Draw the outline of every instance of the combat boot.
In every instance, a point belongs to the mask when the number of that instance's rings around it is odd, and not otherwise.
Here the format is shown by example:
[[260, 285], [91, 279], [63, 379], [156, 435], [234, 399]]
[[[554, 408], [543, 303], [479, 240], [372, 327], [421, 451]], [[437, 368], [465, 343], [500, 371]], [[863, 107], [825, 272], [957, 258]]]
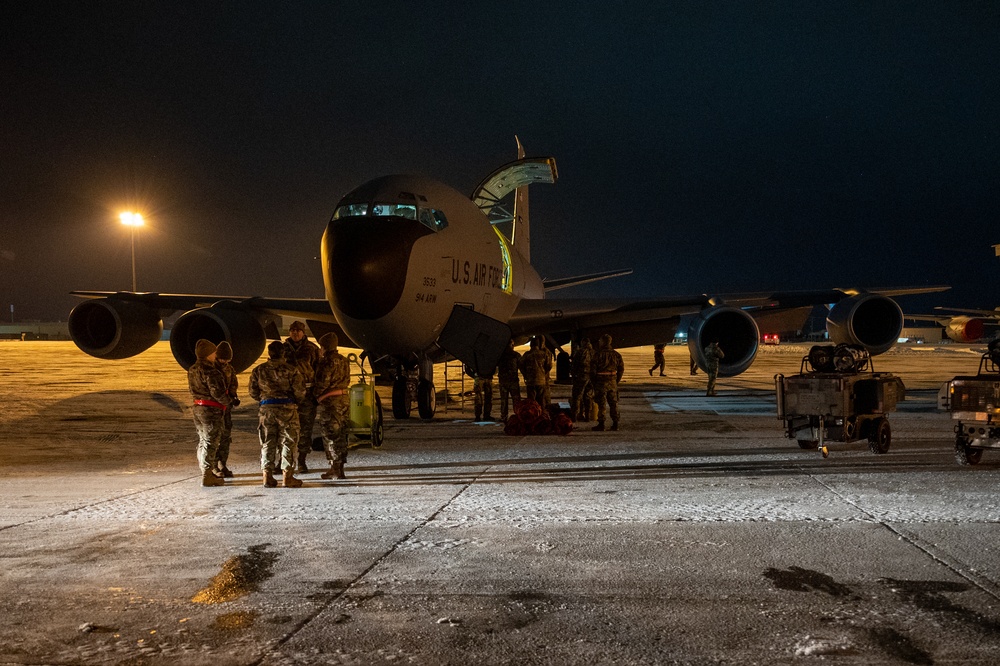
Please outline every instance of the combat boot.
[[610, 428], [611, 431], [618, 431], [619, 429], [619, 422], [614, 420]]
[[233, 478], [234, 474], [226, 465], [222, 465], [219, 471], [223, 478]]
[[283, 486], [287, 488], [298, 488], [302, 486], [302, 481], [294, 477], [292, 469], [283, 470]]
[[603, 421], [599, 421], [596, 425], [591, 428], [592, 431], [604, 431], [605, 429], [605, 424]]
[[263, 470], [263, 486], [269, 488], [274, 488], [277, 486], [277, 482], [274, 478], [272, 474], [271, 470], [267, 469], [268, 470]]
[[309, 472], [309, 470], [306, 461], [307, 451], [300, 451], [298, 454], [298, 460], [297, 471], [300, 473], [305, 473]]
[[330, 468], [328, 471], [321, 474], [321, 479], [327, 480], [337, 478], [337, 467], [338, 463], [330, 460]]
[[224, 482], [223, 478], [217, 476], [210, 470], [205, 470], [203, 473], [202, 486], [206, 487], [223, 486]]

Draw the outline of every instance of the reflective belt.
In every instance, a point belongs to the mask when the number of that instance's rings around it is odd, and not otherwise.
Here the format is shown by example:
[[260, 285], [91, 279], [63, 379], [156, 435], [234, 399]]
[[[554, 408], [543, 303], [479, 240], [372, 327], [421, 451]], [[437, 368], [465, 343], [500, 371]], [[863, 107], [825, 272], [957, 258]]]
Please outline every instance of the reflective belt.
[[194, 404], [198, 406], [206, 406], [216, 408], [224, 411], [227, 407], [213, 400], [195, 399]]
[[260, 405], [280, 405], [291, 404], [295, 401], [291, 398], [271, 398], [260, 401]]

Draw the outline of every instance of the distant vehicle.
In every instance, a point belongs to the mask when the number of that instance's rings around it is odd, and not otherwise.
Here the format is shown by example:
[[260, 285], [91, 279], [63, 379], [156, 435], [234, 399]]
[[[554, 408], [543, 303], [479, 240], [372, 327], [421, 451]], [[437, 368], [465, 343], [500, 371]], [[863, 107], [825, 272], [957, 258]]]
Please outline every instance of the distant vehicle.
[[780, 345], [780, 336], [777, 334], [764, 334], [762, 338], [763, 344], [768, 345]]

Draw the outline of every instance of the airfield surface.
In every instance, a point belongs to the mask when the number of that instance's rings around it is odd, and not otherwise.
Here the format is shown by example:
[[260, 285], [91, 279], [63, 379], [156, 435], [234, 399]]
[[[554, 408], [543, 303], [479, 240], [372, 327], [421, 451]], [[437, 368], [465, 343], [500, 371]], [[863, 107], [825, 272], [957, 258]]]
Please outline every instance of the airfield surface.
[[[686, 347], [667, 347], [667, 377], [649, 377], [652, 348], [624, 349], [623, 431], [594, 433], [583, 423], [570, 436], [505, 437], [501, 425], [471, 423], [471, 407], [452, 403], [431, 422], [386, 420], [384, 447], [352, 449], [344, 482], [321, 481], [322, 453], [312, 453], [303, 489], [264, 489], [260, 482], [255, 403], [246, 398], [236, 411], [231, 467], [237, 476], [223, 488], [201, 488], [185, 376], [163, 343], [133, 359], [113, 363], [90, 358], [66, 342], [0, 342], [0, 583], [0, 664], [575, 664], [580, 663], [997, 664], [1000, 641], [1000, 452], [987, 452], [979, 466], [960, 468], [952, 458], [952, 420], [935, 409], [937, 388], [951, 376], [976, 372], [977, 347], [955, 346], [901, 348], [876, 359], [876, 370], [897, 373], [908, 386], [908, 399], [890, 419], [894, 437], [888, 455], [872, 455], [865, 443], [833, 444], [827, 460], [785, 438], [774, 411], [773, 375], [797, 373], [807, 346], [764, 347], [750, 372], [719, 382], [721, 398], [704, 398], [705, 375], [688, 376]], [[560, 386], [554, 397], [566, 402], [570, 387]]]

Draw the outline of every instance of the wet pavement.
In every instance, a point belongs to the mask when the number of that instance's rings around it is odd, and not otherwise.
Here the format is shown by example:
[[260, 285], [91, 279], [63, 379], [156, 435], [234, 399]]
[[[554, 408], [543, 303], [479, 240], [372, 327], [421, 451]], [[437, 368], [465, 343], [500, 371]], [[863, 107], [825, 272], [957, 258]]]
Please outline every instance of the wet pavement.
[[[704, 376], [689, 377], [685, 349], [667, 347], [667, 377], [648, 377], [652, 348], [623, 351], [628, 369], [622, 388], [623, 431], [594, 433], [581, 423], [570, 436], [507, 437], [499, 424], [477, 424], [454, 406], [431, 422], [387, 420], [385, 446], [351, 450], [346, 481], [324, 481], [311, 471], [302, 489], [262, 488], [252, 400], [237, 408], [231, 466], [237, 475], [222, 488], [201, 488], [184, 374], [162, 343], [136, 359], [113, 363], [88, 358], [68, 343], [0, 343], [2, 422], [0, 430], [0, 664], [455, 664], [696, 663], [993, 664], [1000, 644], [1000, 452], [987, 452], [979, 466], [959, 468], [952, 459], [952, 422], [934, 407], [938, 385], [955, 374], [974, 372], [979, 357], [967, 347], [906, 349], [878, 358], [878, 370], [900, 374], [909, 387], [908, 401], [891, 417], [894, 438], [888, 455], [871, 454], [866, 443], [832, 444], [829, 459], [786, 440], [773, 410], [773, 374], [798, 372], [802, 347], [765, 348], [749, 373], [720, 381], [720, 399], [704, 398]], [[322, 454], [313, 452], [309, 462], [322, 470]]]

